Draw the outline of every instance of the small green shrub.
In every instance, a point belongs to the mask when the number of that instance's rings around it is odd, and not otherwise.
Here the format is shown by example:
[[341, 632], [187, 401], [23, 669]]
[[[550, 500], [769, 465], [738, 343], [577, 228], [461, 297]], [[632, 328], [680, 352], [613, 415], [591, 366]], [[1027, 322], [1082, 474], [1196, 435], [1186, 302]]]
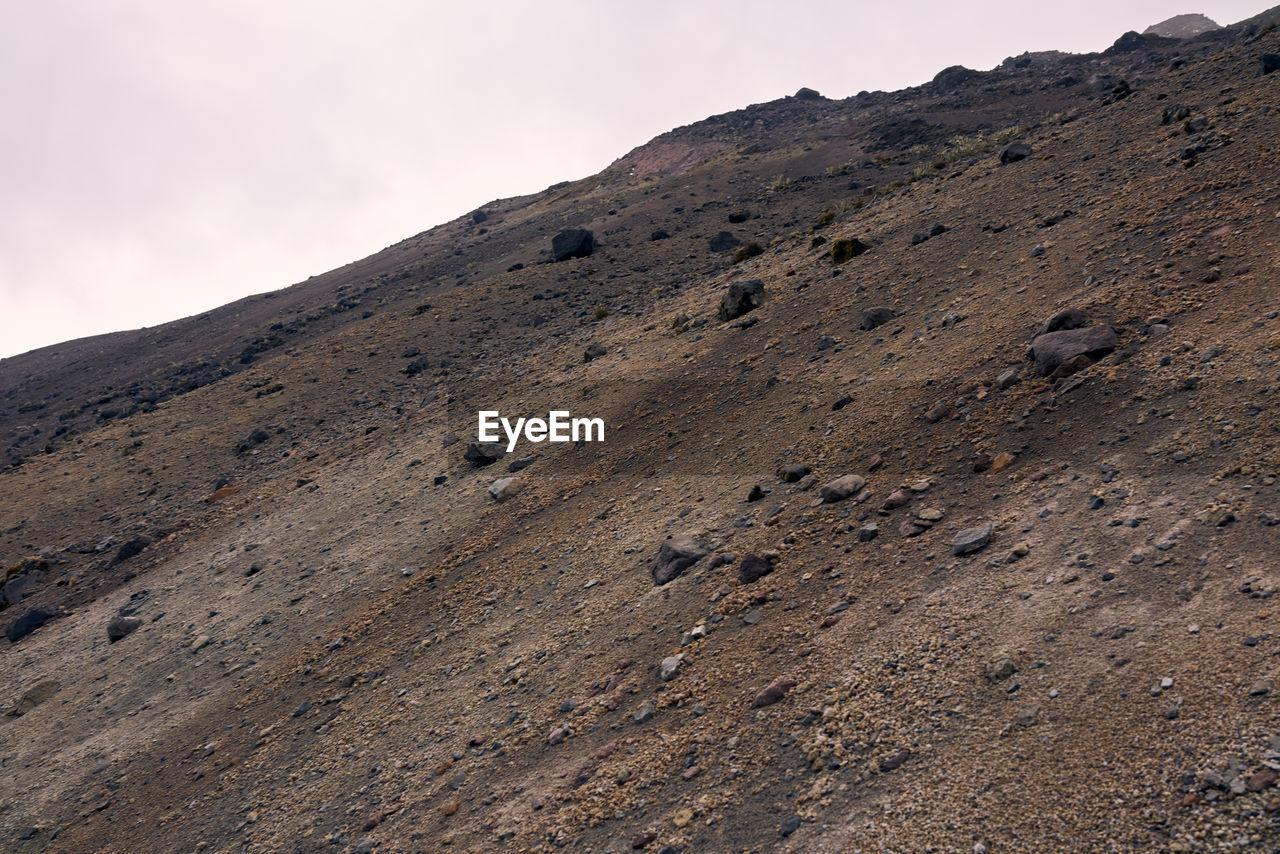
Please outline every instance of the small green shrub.
[[751, 258], [762, 254], [764, 250], [760, 243], [752, 241], [738, 248], [731, 262], [736, 264]]
[[842, 264], [868, 250], [869, 246], [856, 238], [836, 239], [830, 247], [829, 254], [834, 264]]
[[596, 309], [595, 314], [595, 319], [600, 320], [604, 319], [610, 315], [609, 309], [605, 307], [601, 307]]

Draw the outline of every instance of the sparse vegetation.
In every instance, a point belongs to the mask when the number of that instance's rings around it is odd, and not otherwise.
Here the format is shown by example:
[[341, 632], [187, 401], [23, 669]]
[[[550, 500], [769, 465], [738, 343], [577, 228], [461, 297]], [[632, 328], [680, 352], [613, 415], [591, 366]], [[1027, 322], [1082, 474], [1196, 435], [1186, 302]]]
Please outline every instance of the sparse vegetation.
[[791, 180], [780, 174], [773, 178], [770, 182], [765, 185], [765, 191], [773, 193], [780, 193], [785, 192], [791, 188]]
[[738, 248], [731, 262], [736, 264], [751, 258], [762, 254], [764, 250], [761, 244], [755, 241], [751, 241]]
[[834, 264], [842, 264], [855, 257], [867, 251], [870, 247], [856, 238], [835, 239], [830, 248], [829, 253]]
[[610, 310], [606, 307], [600, 307], [595, 310], [594, 315], [596, 320], [602, 320], [606, 318], [610, 315]]

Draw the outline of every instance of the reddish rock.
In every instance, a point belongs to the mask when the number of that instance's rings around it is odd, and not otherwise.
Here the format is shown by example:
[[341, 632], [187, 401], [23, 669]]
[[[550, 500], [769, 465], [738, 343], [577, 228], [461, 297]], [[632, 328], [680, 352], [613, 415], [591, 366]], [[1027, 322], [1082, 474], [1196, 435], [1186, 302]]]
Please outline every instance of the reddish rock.
[[1268, 767], [1264, 767], [1246, 779], [1246, 787], [1249, 792], [1259, 792], [1274, 785], [1280, 776], [1275, 770]]
[[753, 707], [758, 708], [765, 707], [776, 703], [783, 699], [787, 692], [797, 685], [794, 681], [785, 677], [779, 677], [755, 695], [753, 702]]

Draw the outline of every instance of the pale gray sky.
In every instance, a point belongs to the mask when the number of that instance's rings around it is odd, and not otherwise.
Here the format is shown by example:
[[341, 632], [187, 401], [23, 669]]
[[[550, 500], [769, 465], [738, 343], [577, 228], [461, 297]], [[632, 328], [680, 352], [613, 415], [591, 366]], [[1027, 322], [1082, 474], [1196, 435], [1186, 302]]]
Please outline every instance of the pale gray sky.
[[296, 0], [220, 0], [210, 3], [163, 0], [6, 0], [0, 7], [0, 95], [4, 110], [0, 173], [0, 357], [76, 337], [164, 322], [322, 273], [500, 197], [522, 194], [593, 173], [666, 129], [812, 87], [831, 97], [919, 84], [950, 64], [985, 69], [1026, 50], [1100, 51], [1122, 33], [1191, 10], [1227, 24], [1261, 12], [1269, 0], [1076, 0], [1070, 3], [946, 2], [883, 3], [654, 0], [645, 3], [493, 0], [488, 3]]

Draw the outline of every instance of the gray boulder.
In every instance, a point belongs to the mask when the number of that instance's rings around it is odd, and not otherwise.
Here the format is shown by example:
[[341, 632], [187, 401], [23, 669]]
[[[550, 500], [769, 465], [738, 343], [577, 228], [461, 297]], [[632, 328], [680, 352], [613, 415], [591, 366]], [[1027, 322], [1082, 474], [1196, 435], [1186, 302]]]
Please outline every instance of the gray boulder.
[[117, 616], [107, 623], [107, 634], [109, 643], [115, 643], [121, 640], [141, 627], [143, 621], [137, 617], [127, 616]]
[[820, 487], [819, 492], [824, 503], [834, 503], [845, 499], [859, 493], [865, 485], [865, 479], [859, 475], [849, 474], [836, 479]]
[[1032, 148], [1025, 143], [1019, 142], [1014, 142], [1003, 149], [1000, 156], [1000, 162], [1003, 166], [1013, 162], [1020, 161], [1032, 155]]
[[870, 331], [892, 320], [896, 315], [892, 308], [881, 306], [866, 309], [863, 313], [862, 320], [858, 328], [864, 331]]
[[1111, 326], [1095, 326], [1075, 329], [1066, 329], [1038, 336], [1031, 342], [1030, 355], [1035, 361], [1038, 373], [1042, 376], [1047, 376], [1065, 362], [1083, 355], [1095, 360], [1113, 351], [1118, 345], [1118, 338]]
[[652, 569], [652, 573], [655, 583], [660, 586], [668, 583], [706, 556], [707, 552], [688, 534], [681, 534], [670, 537], [661, 544]]
[[991, 539], [993, 528], [991, 522], [979, 527], [962, 530], [954, 536], [951, 546], [952, 554], [956, 556], [964, 555], [979, 551], [987, 546]]
[[756, 279], [732, 283], [727, 292], [722, 298], [719, 310], [719, 316], [722, 322], [731, 320], [749, 312], [760, 306], [763, 302], [765, 297], [765, 290], [763, 281]]

